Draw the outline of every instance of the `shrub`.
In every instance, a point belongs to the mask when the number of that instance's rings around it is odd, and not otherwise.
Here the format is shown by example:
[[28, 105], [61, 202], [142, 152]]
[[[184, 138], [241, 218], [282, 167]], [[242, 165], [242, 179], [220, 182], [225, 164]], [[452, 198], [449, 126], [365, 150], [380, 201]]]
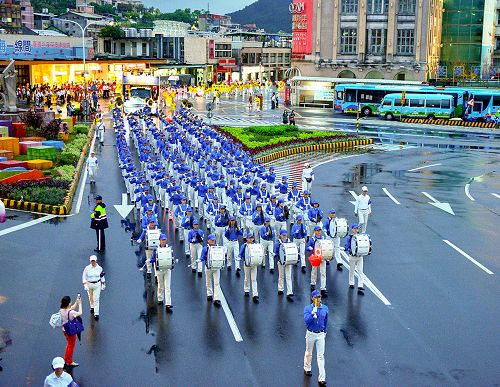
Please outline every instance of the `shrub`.
[[81, 152], [81, 148], [76, 147], [72, 144], [68, 144], [59, 154], [59, 162], [60, 164], [71, 165], [76, 166], [80, 157]]
[[8, 184], [0, 185], [0, 197], [18, 200], [54, 205], [60, 205], [64, 203], [64, 199], [70, 186], [70, 182], [66, 181], [48, 180], [42, 181], [25, 181], [12, 184]]
[[47, 124], [42, 126], [38, 131], [39, 135], [48, 139], [49, 140], [57, 139], [58, 137], [59, 132], [61, 128], [61, 123], [62, 123], [61, 119], [54, 119]]
[[64, 165], [57, 167], [53, 168], [52, 173], [53, 178], [56, 180], [69, 181], [70, 183], [73, 179], [73, 176], [75, 171], [75, 167], [72, 165]]
[[27, 127], [30, 127], [34, 129], [32, 130], [36, 130], [42, 127], [43, 123], [43, 119], [42, 115], [35, 111], [31, 109], [20, 115], [20, 117], [22, 122], [26, 124]]
[[76, 124], [74, 127], [74, 132], [87, 135], [90, 129], [90, 126], [85, 124]]
[[294, 125], [278, 125], [274, 126], [253, 126], [247, 128], [249, 132], [257, 134], [264, 136], [273, 136], [289, 134], [295, 134], [299, 132], [299, 128]]

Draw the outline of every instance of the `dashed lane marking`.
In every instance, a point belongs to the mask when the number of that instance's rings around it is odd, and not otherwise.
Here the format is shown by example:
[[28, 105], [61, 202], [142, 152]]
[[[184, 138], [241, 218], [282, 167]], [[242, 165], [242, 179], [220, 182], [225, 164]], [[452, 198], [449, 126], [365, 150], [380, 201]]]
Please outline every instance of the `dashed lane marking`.
[[385, 187], [381, 189], [383, 190], [383, 192], [395, 203], [398, 205], [400, 205], [400, 202], [396, 199], [395, 198]]
[[13, 232], [41, 223], [54, 218], [58, 216], [56, 215], [47, 215], [40, 218], [21, 224], [5, 229], [0, 231], [0, 236], [6, 235]]
[[484, 271], [488, 274], [493, 275], [494, 273], [476, 260], [462, 250], [451, 242], [449, 241], [444, 239], [443, 241], [447, 244], [466, 258]]
[[500, 199], [500, 195], [495, 193], [492, 193], [490, 194], [499, 199]]

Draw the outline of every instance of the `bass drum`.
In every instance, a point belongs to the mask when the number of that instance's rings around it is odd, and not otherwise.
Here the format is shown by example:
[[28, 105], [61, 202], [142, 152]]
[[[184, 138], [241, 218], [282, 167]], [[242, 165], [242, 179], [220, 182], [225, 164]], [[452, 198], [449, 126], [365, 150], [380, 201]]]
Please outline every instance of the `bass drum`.
[[330, 261], [333, 259], [334, 255], [334, 250], [333, 241], [325, 239], [321, 239], [316, 241], [315, 246], [315, 250], [319, 250], [321, 253], [322, 259], [325, 261]]
[[253, 267], [258, 266], [263, 264], [264, 260], [264, 249], [262, 245], [253, 243], [254, 244], [248, 244], [246, 249], [245, 252], [245, 266], [249, 267]]
[[347, 236], [348, 232], [348, 224], [346, 219], [344, 218], [335, 218], [335, 220], [330, 222], [330, 235], [333, 237], [338, 237], [343, 238]]
[[152, 230], [147, 230], [146, 239], [146, 246], [148, 249], [159, 246], [160, 241], [159, 239], [161, 231], [159, 229], [156, 229]]
[[279, 252], [279, 259], [281, 264], [284, 265], [293, 265], [297, 263], [298, 261], [298, 249], [295, 243], [283, 243], [280, 245]]
[[174, 262], [173, 259], [173, 255], [172, 248], [170, 247], [160, 247], [158, 248], [157, 249], [157, 266], [159, 270], [163, 271], [174, 268], [173, 267]]
[[352, 236], [351, 241], [351, 251], [353, 256], [363, 256], [370, 255], [372, 250], [372, 243], [369, 234], [357, 234]]
[[224, 247], [222, 246], [210, 246], [208, 252], [207, 263], [207, 267], [210, 269], [217, 270], [223, 268], [223, 267], [225, 263], [225, 258]]

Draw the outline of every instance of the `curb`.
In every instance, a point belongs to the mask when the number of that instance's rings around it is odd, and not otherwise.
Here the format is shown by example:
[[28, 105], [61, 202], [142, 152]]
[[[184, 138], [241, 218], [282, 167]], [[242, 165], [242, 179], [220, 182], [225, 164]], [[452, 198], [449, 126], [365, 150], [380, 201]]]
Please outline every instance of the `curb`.
[[86, 145], [82, 149], [80, 158], [75, 169], [75, 174], [72, 182], [70, 186], [68, 194], [63, 205], [57, 206], [39, 203], [20, 201], [12, 199], [8, 199], [0, 198], [3, 202], [6, 208], [18, 209], [33, 212], [57, 215], [69, 215], [71, 209], [73, 198], [79, 183], [82, 167], [85, 162], [88, 149], [94, 133], [94, 127], [91, 126], [88, 133], [88, 140]]
[[475, 122], [467, 121], [449, 120], [439, 119], [433, 120], [414, 118], [401, 118], [400, 121], [406, 123], [411, 123], [426, 124], [448, 126], [458, 126], [471, 127], [492, 128], [496, 128], [496, 124], [491, 122]]
[[255, 157], [257, 161], [266, 162], [273, 161], [277, 159], [300, 153], [316, 151], [323, 150], [328, 150], [343, 151], [349, 148], [361, 145], [368, 145], [373, 143], [373, 139], [359, 139], [357, 140], [353, 140], [341, 141], [330, 143], [317, 144], [300, 146], [279, 151], [271, 153], [267, 155], [259, 157]]

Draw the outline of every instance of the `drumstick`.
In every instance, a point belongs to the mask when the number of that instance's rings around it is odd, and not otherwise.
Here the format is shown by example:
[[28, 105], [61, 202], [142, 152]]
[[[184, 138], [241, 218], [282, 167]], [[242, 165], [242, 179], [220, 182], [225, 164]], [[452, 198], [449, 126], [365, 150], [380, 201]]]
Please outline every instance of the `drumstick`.
[[144, 264], [139, 270], [139, 271], [143, 271], [143, 270], [146, 265], [146, 263], [144, 263]]

